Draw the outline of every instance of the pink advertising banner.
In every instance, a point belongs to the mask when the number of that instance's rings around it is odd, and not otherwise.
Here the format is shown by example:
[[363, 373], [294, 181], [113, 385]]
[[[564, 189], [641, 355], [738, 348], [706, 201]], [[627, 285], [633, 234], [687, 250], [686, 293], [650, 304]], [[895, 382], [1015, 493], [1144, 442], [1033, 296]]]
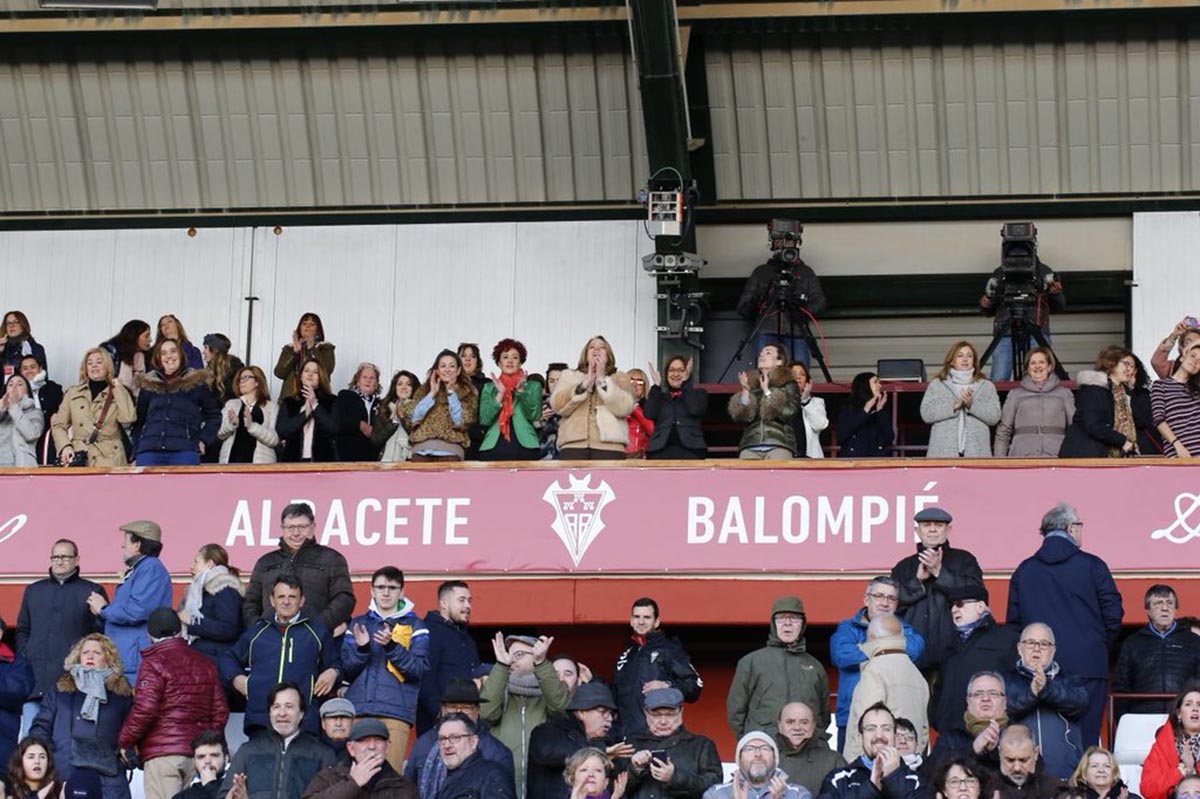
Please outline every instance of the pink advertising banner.
[[1063, 466], [1025, 467], [927, 465], [908, 461], [894, 466], [743, 468], [715, 463], [686, 467], [631, 466], [420, 469], [371, 468], [347, 471], [288, 471], [27, 472], [0, 474], [0, 574], [43, 575], [52, 540], [65, 535], [80, 541], [88, 573], [116, 572], [119, 567], [118, 524], [137, 518], [156, 519], [164, 529], [164, 560], [173, 573], [185, 573], [199, 545], [221, 542], [243, 569], [277, 544], [279, 511], [290, 501], [309, 501], [315, 510], [318, 540], [342, 551], [357, 574], [391, 563], [415, 574], [534, 573], [594, 575], [598, 573], [812, 573], [883, 571], [913, 550], [913, 513], [936, 504], [955, 515], [952, 542], [975, 553], [985, 570], [1010, 570], [1037, 547], [1041, 514], [1061, 500], [1075, 504], [1085, 522], [1084, 547], [1104, 558], [1115, 572], [1200, 569], [1200, 470], [1180, 465]]

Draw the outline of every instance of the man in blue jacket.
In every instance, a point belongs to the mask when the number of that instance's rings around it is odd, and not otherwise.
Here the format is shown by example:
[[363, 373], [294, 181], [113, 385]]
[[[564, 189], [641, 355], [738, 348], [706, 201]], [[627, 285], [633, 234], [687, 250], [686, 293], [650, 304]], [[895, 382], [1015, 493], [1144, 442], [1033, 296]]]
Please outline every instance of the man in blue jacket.
[[1083, 523], [1073, 506], [1059, 504], [1044, 515], [1040, 529], [1043, 541], [1039, 551], [1019, 564], [1010, 581], [1006, 623], [1024, 625], [1040, 621], [1055, 631], [1058, 641], [1058, 661], [1065, 671], [1081, 679], [1088, 693], [1088, 707], [1079, 722], [1084, 748], [1098, 743], [1100, 726], [1106, 703], [1109, 652], [1119, 636], [1123, 614], [1122, 599], [1107, 565], [1099, 558], [1082, 550]]
[[305, 731], [316, 733], [319, 727], [317, 701], [331, 692], [339, 677], [340, 658], [329, 631], [319, 620], [309, 617], [303, 609], [303, 592], [299, 579], [291, 575], [283, 575], [275, 580], [270, 599], [274, 614], [255, 623], [220, 659], [219, 669], [222, 680], [247, 698], [244, 727], [247, 734], [269, 726], [268, 696], [276, 685], [287, 682], [300, 687], [305, 713], [303, 724]]
[[[895, 615], [899, 600], [899, 585], [890, 576], [882, 575], [874, 578], [868, 583], [864, 597], [864, 606], [852, 617], [840, 622], [831, 639], [830, 646], [832, 664], [839, 670], [836, 710], [836, 722], [838, 729], [837, 752], [844, 749], [849, 712], [854, 690], [860, 678], [860, 665], [868, 660], [867, 655], [858, 647], [867, 639], [867, 628], [871, 620], [881, 615]], [[906, 641], [905, 651], [911, 661], [915, 663], [921, 658], [925, 645], [924, 639], [907, 623], [901, 622]]]
[[416, 729], [419, 735], [432, 728], [438, 716], [442, 693], [452, 679], [485, 677], [492, 667], [481, 662], [476, 645], [468, 630], [472, 604], [472, 595], [467, 582], [452, 580], [441, 583], [438, 589], [438, 609], [429, 611], [423, 618], [429, 634], [427, 671], [420, 684]]
[[415, 720], [420, 682], [428, 668], [429, 632], [415, 612], [415, 605], [404, 597], [404, 576], [401, 570], [391, 565], [376, 570], [371, 579], [372, 598], [368, 612], [353, 619], [343, 642], [342, 663], [345, 679], [351, 683], [345, 695], [354, 705], [358, 717], [376, 717], [388, 728], [387, 761], [397, 773], [401, 773], [410, 730]]
[[125, 670], [125, 675], [130, 684], [136, 684], [136, 675], [141, 659], [141, 650], [151, 644], [145, 630], [150, 614], [158, 607], [173, 606], [170, 576], [159, 557], [163, 548], [161, 527], [153, 521], [139, 520], [124, 524], [119, 528], [123, 535], [121, 551], [126, 568], [116, 589], [111, 604], [100, 591], [93, 591], [87, 598], [88, 607], [104, 624], [104, 632], [116, 645]]

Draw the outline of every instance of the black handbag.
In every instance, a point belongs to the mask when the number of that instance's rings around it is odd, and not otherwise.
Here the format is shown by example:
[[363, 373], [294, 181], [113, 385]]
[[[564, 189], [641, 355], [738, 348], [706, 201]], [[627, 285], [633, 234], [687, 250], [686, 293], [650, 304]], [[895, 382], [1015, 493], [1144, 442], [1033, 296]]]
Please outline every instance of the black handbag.
[[[85, 447], [82, 451], [74, 452], [71, 460], [66, 466], [71, 467], [86, 467], [88, 463], [87, 447], [95, 444], [113, 402], [115, 389], [110, 386], [109, 391], [93, 430], [85, 440]], [[124, 434], [122, 429], [122, 436], [124, 442]]]

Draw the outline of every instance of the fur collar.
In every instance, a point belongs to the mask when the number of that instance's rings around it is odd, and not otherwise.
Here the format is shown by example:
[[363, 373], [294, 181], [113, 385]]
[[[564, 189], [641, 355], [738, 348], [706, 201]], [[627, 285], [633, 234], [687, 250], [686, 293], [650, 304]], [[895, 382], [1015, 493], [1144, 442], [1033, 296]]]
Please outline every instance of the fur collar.
[[774, 367], [771, 371], [768, 378], [768, 385], [773, 388], [783, 387], [793, 382], [791, 370], [787, 364]]
[[[133, 691], [123, 673], [116, 673], [108, 677], [105, 682], [106, 689], [114, 694], [126, 696], [131, 696]], [[67, 693], [74, 693], [78, 689], [70, 672], [66, 672], [58, 680], [56, 686], [58, 690]]]
[[1093, 386], [1107, 389], [1111, 386], [1108, 376], [1104, 373], [1099, 371], [1086, 369], [1078, 372], [1076, 376], [1077, 385], [1082, 386]]
[[149, 371], [137, 377], [137, 384], [139, 388], [157, 394], [164, 394], [185, 392], [208, 384], [211, 378], [210, 372], [205, 369], [192, 369], [185, 367], [183, 372], [178, 378], [167, 382], [157, 370]]
[[222, 590], [229, 588], [234, 588], [240, 596], [245, 596], [245, 587], [239, 577], [229, 574], [222, 574], [208, 580], [204, 587], [205, 593], [215, 595]]

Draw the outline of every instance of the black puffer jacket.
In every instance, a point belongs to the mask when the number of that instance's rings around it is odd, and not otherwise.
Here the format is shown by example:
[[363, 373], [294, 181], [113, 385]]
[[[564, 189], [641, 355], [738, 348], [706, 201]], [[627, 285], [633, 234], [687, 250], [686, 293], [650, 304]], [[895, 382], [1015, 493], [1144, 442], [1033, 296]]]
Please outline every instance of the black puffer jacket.
[[302, 584], [306, 614], [318, 618], [330, 632], [350, 620], [355, 604], [346, 558], [335, 550], [309, 539], [294, 554], [283, 546], [262, 556], [255, 564], [242, 608], [247, 629], [270, 611], [270, 594], [276, 579], [285, 574], [295, 575]]
[[700, 797], [709, 787], [722, 781], [723, 774], [722, 765], [714, 743], [706, 737], [694, 734], [682, 726], [670, 736], [661, 738], [646, 734], [631, 736], [628, 740], [635, 750], [665, 750], [666, 756], [675, 766], [675, 771], [668, 785], [654, 779], [648, 767], [640, 773], [630, 768], [626, 794], [631, 799], [665, 799], [669, 797]]
[[563, 777], [566, 760], [581, 748], [592, 746], [603, 749], [616, 742], [615, 736], [592, 739], [587, 738], [582, 724], [570, 710], [565, 713], [553, 715], [550, 719], [534, 728], [531, 734], [529, 748], [529, 762], [526, 770], [527, 788], [526, 799], [567, 799], [572, 792]]
[[956, 639], [941, 662], [938, 679], [931, 700], [930, 725], [941, 734], [963, 727], [966, 708], [966, 691], [972, 676], [981, 671], [1005, 672], [1018, 657], [1016, 646], [1021, 631], [1015, 626], [998, 624], [988, 615], [966, 640]]
[[925, 650], [919, 665], [937, 665], [954, 644], [957, 634], [952, 622], [948, 592], [957, 587], [983, 584], [982, 571], [974, 555], [967, 551], [953, 548], [948, 542], [942, 546], [942, 567], [937, 578], [918, 579], [919, 556], [915, 554], [900, 561], [892, 569], [891, 576], [899, 585], [899, 602], [897, 614], [925, 639]]
[[[1200, 638], [1185, 628], [1177, 626], [1165, 636], [1161, 636], [1147, 625], [1135, 631], [1122, 644], [1113, 677], [1112, 692], [1159, 693], [1175, 694], [1190, 680], [1200, 674]], [[1133, 700], [1118, 703], [1118, 712], [1154, 713], [1169, 712], [1172, 705], [1171, 700]]]
[[1016, 669], [1005, 674], [1005, 690], [1007, 697], [1007, 709], [1011, 723], [1023, 724], [1029, 728], [1043, 758], [1046, 772], [1062, 779], [1068, 778], [1084, 753], [1082, 734], [1078, 723], [1088, 706], [1089, 698], [1087, 689], [1077, 676], [1062, 673], [1055, 663], [1046, 669], [1046, 684], [1036, 696], [1031, 689], [1032, 672], [1019, 663]]

